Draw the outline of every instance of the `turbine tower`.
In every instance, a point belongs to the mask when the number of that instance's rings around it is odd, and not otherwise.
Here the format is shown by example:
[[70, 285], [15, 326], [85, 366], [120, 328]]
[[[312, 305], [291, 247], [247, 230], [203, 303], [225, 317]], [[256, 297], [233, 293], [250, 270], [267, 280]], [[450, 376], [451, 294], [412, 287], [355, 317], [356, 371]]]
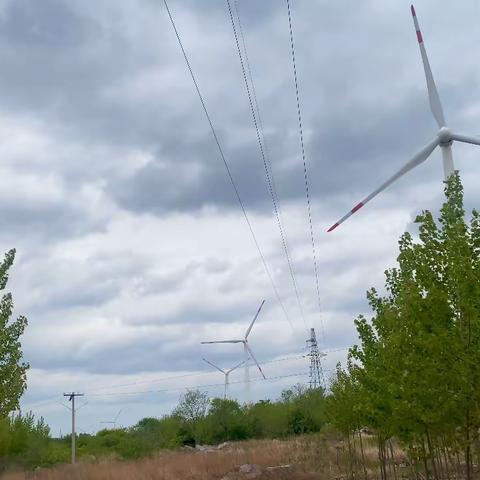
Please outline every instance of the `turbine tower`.
[[332, 231], [356, 212], [377, 195], [384, 190], [401, 177], [411, 170], [427, 160], [436, 147], [440, 146], [442, 152], [444, 176], [445, 182], [455, 170], [452, 155], [452, 145], [454, 141], [473, 144], [480, 145], [480, 138], [454, 133], [447, 127], [443, 110], [428, 59], [422, 35], [415, 10], [412, 4], [411, 9], [425, 74], [430, 106], [432, 114], [438, 125], [439, 129], [436, 137], [425, 146], [396, 173], [360, 202], [356, 205], [345, 215], [328, 229], [328, 233]]
[[249, 358], [244, 360], [243, 361], [232, 368], [228, 370], [224, 370], [208, 360], [204, 358], [203, 357], [203, 361], [215, 368], [217, 370], [224, 374], [225, 378], [224, 389], [224, 399], [228, 399], [228, 391], [229, 377], [230, 373], [238, 368], [244, 364], [249, 360]]
[[254, 317], [252, 321], [246, 331], [244, 338], [240, 339], [225, 340], [211, 341], [205, 341], [200, 344], [236, 344], [240, 343], [243, 344], [245, 359], [245, 380], [247, 391], [247, 396], [249, 396], [249, 365], [247, 361], [250, 357], [253, 360], [264, 379], [266, 379], [265, 375], [256, 358], [251, 348], [248, 343], [248, 339], [249, 335], [258, 316], [266, 300], [263, 300]]
[[325, 380], [321, 363], [321, 357], [327, 356], [319, 351], [317, 342], [316, 337], [315, 329], [311, 327], [310, 332], [310, 338], [306, 341], [310, 348], [310, 353], [307, 355], [310, 356], [309, 389], [326, 388]]

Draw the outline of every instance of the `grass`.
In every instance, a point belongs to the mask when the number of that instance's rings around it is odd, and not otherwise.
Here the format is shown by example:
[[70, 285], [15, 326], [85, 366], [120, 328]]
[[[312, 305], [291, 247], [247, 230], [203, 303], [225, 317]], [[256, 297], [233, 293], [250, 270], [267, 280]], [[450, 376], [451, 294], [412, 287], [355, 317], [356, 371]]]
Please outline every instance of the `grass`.
[[[106, 459], [90, 462], [81, 462], [76, 465], [63, 465], [50, 469], [38, 469], [32, 472], [14, 472], [3, 475], [5, 480], [161, 480], [205, 480], [220, 479], [228, 473], [237, 471], [239, 466], [246, 463], [255, 464], [265, 467], [292, 464], [292, 469], [265, 471], [259, 479], [313, 480], [339, 477], [341, 468], [338, 458], [338, 441], [325, 435], [299, 437], [287, 441], [263, 440], [234, 443], [224, 449], [212, 452], [178, 451], [160, 452], [157, 456], [135, 461], [123, 461], [115, 459]], [[233, 473], [228, 477], [233, 480], [238, 477]]]

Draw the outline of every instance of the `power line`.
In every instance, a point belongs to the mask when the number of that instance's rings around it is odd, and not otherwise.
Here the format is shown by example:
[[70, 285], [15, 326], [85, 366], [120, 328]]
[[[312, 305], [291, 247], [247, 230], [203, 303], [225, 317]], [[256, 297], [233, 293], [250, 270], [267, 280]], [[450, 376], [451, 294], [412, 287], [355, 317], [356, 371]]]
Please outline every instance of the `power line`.
[[[96, 393], [104, 389], [113, 388], [117, 388], [138, 385], [156, 383], [167, 380], [184, 378], [198, 376], [208, 375], [212, 372], [204, 371], [205, 372], [200, 372], [156, 378], [156, 379], [127, 383], [111, 385], [94, 390], [88, 391], [85, 394], [89, 396], [101, 396], [101, 393]], [[57, 395], [49, 397], [39, 402], [29, 405], [25, 405], [25, 409], [33, 409], [49, 405], [57, 404], [61, 394], [57, 394]], [[304, 354], [295, 356], [287, 357], [260, 362], [261, 365], [271, 364], [303, 359], [307, 358], [309, 356]], [[347, 350], [351, 347], [342, 347], [333, 349], [325, 350], [322, 353], [330, 353]], [[324, 372], [332, 371], [335, 369], [323, 369]], [[174, 386], [173, 390], [177, 390]], [[181, 387], [181, 389], [185, 388], [189, 387]]]
[[225, 156], [212, 121], [191, 66], [172, 15], [168, 6], [167, 0], [164, 0], [164, 4], [181, 50], [188, 69], [209, 125], [223, 163], [230, 181], [234, 190], [236, 197], [260, 257], [277, 299], [290, 326], [293, 331], [293, 326], [281, 299], [278, 291], [261, 249], [246, 211], [245, 207]]
[[[243, 58], [231, 5], [230, 0], [226, 0], [237, 51], [242, 71], [246, 91], [248, 99], [253, 122], [255, 128], [258, 145], [264, 168], [269, 193], [272, 200], [277, 225], [280, 233], [281, 241], [286, 258], [294, 290], [299, 308], [305, 327], [307, 329], [303, 308], [301, 303], [294, 271], [289, 251], [287, 234], [282, 221], [280, 210], [280, 204], [276, 188], [272, 166], [268, 153], [266, 141], [261, 120], [260, 111], [256, 95], [255, 88], [251, 71], [245, 39], [239, 13], [237, 1], [234, 2], [237, 22], [242, 40], [245, 62]], [[247, 66], [250, 82], [250, 86], [248, 80], [245, 65]], [[250, 89], [251, 84], [252, 92]]]
[[[195, 385], [189, 386], [173, 387], [155, 390], [132, 391], [128, 392], [110, 392], [93, 394], [89, 394], [89, 396], [95, 396], [100, 397], [140, 395], [147, 394], [171, 392], [195, 388], [197, 389], [204, 388], [223, 387], [225, 383], [216, 383], [214, 384]], [[310, 374], [306, 372], [300, 372], [298, 373], [276, 376], [265, 379], [262, 377], [256, 377], [247, 381], [245, 380], [241, 380], [230, 382], [228, 384], [240, 384], [261, 381], [271, 382], [290, 377], [308, 376]]]
[[[206, 371], [165, 377], [158, 377], [154, 379], [127, 383], [110, 385], [93, 390], [90, 390], [84, 393], [89, 396], [94, 395], [102, 390], [132, 386], [158, 383], [167, 380], [171, 380], [190, 377], [210, 375], [212, 372]], [[60, 394], [46, 398], [43, 400], [29, 405], [25, 405], [25, 409], [28, 410], [50, 405], [57, 404]], [[287, 357], [260, 362], [261, 365], [284, 362], [295, 360], [305, 359], [307, 355], [299, 355], [295, 356]]]
[[[173, 387], [155, 390], [149, 390], [126, 392], [116, 392], [94, 393], [84, 393], [90, 397], [122, 397], [136, 395], [172, 392], [195, 388], [212, 388], [225, 386], [223, 383], [216, 383], [212, 384], [192, 385], [191, 386]], [[297, 373], [276, 376], [265, 379], [262, 377], [258, 377], [248, 380], [248, 382], [252, 382], [263, 381], [271, 383], [283, 379], [304, 376], [309, 376], [309, 372], [301, 372]], [[229, 384], [239, 384], [246, 383], [244, 379], [239, 381], [229, 382]], [[323, 372], [331, 372], [336, 370], [332, 368], [330, 369], [323, 369]], [[294, 359], [305, 358], [305, 356], [299, 357], [291, 357], [287, 359]], [[48, 402], [50, 404], [58, 404], [58, 401]], [[267, 363], [272, 363], [280, 361], [280, 360], [273, 360]], [[43, 403], [42, 405], [46, 405], [48, 403]], [[58, 398], [60, 394], [59, 395], [54, 398]]]
[[25, 409], [30, 409], [48, 405], [56, 403], [58, 401], [53, 399], [58, 399], [59, 395], [58, 393], [57, 395], [51, 396], [44, 399], [38, 402], [25, 406]]
[[323, 350], [323, 353], [330, 353], [342, 351], [348, 350], [351, 347], [343, 347], [339, 348], [326, 350]]
[[[149, 380], [145, 380], [134, 382], [110, 385], [86, 392], [87, 395], [91, 395], [105, 389], [118, 388], [146, 384], [151, 384], [169, 380], [199, 376], [209, 375], [212, 372], [205, 371], [200, 372], [163, 377], [159, 377]], [[33, 409], [44, 406], [56, 404], [60, 394], [48, 397], [38, 402], [29, 405], [25, 405], [23, 409]], [[285, 362], [296, 360], [304, 359], [308, 357], [308, 355], [304, 354], [295, 356], [285, 357], [265, 361], [259, 363], [262, 365]], [[323, 351], [323, 353], [331, 353], [348, 350], [351, 347], [342, 347]], [[324, 371], [329, 371], [328, 369], [324, 369]]]
[[[212, 372], [208, 371], [204, 371], [200, 372], [186, 374], [176, 375], [165, 377], [159, 377], [149, 380], [145, 380], [127, 383], [111, 385], [92, 390], [88, 394], [101, 391], [105, 389], [118, 388], [139, 385], [152, 384], [162, 382], [168, 380], [172, 380], [190, 377], [209, 375]], [[284, 362], [288, 361], [301, 359], [306, 358], [305, 354], [293, 357], [287, 357], [261, 362], [260, 361], [260, 365], [264, 365], [273, 363]], [[255, 364], [251, 364], [251, 366]]]
[[292, 20], [290, 5], [290, 1], [286, 0], [289, 26], [291, 52], [294, 78], [296, 100], [300, 139], [304, 176], [307, 207], [309, 225], [314, 267], [315, 280], [317, 297], [320, 315], [320, 320], [322, 331], [322, 336], [324, 339], [324, 327], [321, 313], [322, 313], [319, 284], [315, 242], [312, 218], [309, 185], [307, 171], [303, 129], [299, 92], [294, 43]]

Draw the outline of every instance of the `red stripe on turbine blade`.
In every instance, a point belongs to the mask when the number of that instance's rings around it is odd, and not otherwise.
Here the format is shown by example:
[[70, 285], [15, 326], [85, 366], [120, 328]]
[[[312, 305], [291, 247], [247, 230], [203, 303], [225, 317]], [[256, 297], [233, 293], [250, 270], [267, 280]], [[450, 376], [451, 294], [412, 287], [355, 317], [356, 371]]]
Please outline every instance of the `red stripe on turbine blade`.
[[365, 205], [361, 202], [359, 202], [351, 211], [352, 215], [354, 213], [364, 206]]
[[330, 227], [327, 231], [328, 232], [330, 232], [339, 226], [339, 223], [336, 223]]
[[416, 16], [416, 13], [413, 5], [411, 5], [411, 12], [414, 17]]
[[419, 43], [423, 43], [423, 40], [422, 35], [420, 30], [417, 30], [416, 32], [418, 41]]

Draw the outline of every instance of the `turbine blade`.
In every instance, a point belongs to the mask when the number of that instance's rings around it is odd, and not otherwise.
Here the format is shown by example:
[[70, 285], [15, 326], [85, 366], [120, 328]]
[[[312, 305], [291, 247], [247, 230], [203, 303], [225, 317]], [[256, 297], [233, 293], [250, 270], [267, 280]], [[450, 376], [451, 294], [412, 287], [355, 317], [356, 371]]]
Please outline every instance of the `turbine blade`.
[[431, 110], [439, 126], [442, 127], [446, 124], [442, 107], [437, 89], [435, 83], [428, 59], [421, 31], [419, 25], [415, 10], [413, 5], [411, 5], [411, 11], [415, 27], [424, 69], [426, 80]]
[[264, 379], [266, 379], [266, 377], [263, 371], [255, 357], [252, 350], [251, 349], [248, 344], [245, 343], [245, 346], [251, 357], [257, 366]]
[[249, 359], [250, 361], [250, 357], [244, 360], [240, 363], [227, 371], [226, 373], [229, 374], [233, 371], [245, 364]]
[[200, 343], [203, 344], [217, 344], [234, 343], [241, 343], [244, 341], [242, 340], [222, 340], [220, 341], [205, 341]]
[[452, 139], [458, 141], [471, 144], [480, 145], [480, 137], [474, 137], [468, 136], [452, 133]]
[[341, 224], [373, 198], [393, 183], [402, 176], [426, 160], [436, 147], [438, 144], [438, 139], [435, 139], [421, 150], [396, 173], [360, 202], [349, 212], [327, 230], [331, 232]]
[[245, 339], [247, 339], [258, 316], [265, 302], [265, 300], [263, 300], [260, 306], [251, 323], [247, 330], [245, 335]]
[[226, 373], [226, 372], [208, 360], [204, 358], [202, 358], [202, 360], [219, 371], [224, 374]]

